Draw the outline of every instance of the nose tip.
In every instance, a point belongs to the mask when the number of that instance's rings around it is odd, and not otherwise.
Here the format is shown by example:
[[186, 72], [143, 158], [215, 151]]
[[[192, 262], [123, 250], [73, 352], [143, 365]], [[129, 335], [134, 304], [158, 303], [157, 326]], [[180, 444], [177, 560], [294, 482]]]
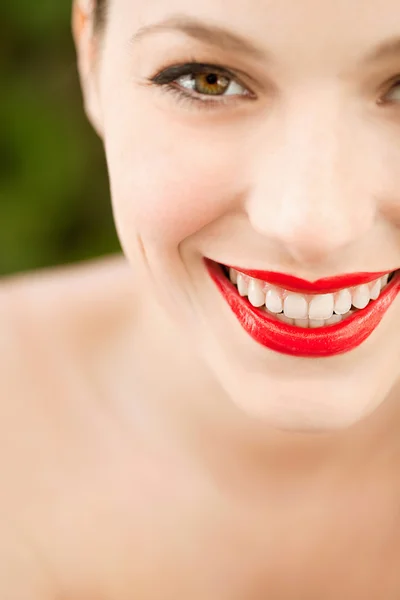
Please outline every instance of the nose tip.
[[375, 192], [377, 183], [376, 156], [371, 150], [371, 145], [363, 144], [364, 129], [358, 130], [356, 121], [343, 118], [342, 104], [338, 104], [336, 96], [329, 91], [316, 91], [319, 98], [310, 112], [309, 92], [304, 103], [301, 96], [296, 102], [296, 109], [285, 113], [284, 118], [274, 122], [278, 130], [271, 129], [271, 139], [275, 140], [274, 152], [260, 135], [259, 152], [253, 163], [251, 185], [245, 202], [247, 214], [253, 229], [275, 243], [281, 251], [291, 256], [294, 261], [305, 263], [326, 262], [336, 254], [354, 245], [373, 228], [378, 208]]
[[275, 237], [285, 249], [288, 254], [298, 263], [310, 264], [317, 264], [326, 261], [346, 247], [351, 244], [352, 238], [349, 230], [340, 230], [333, 224], [326, 223], [325, 227], [322, 223], [312, 225], [311, 221], [309, 224], [296, 226], [287, 224], [283, 231], [278, 229], [275, 231]]
[[297, 263], [314, 265], [323, 262], [327, 262], [365, 235], [371, 229], [375, 216], [375, 208], [373, 202], [368, 205], [364, 204], [363, 209], [359, 210], [357, 201], [342, 198], [338, 202], [328, 198], [308, 206], [306, 211], [305, 203], [296, 205], [291, 202], [281, 202], [280, 207], [268, 205], [269, 203], [254, 205], [248, 211], [250, 222], [254, 230], [273, 241]]

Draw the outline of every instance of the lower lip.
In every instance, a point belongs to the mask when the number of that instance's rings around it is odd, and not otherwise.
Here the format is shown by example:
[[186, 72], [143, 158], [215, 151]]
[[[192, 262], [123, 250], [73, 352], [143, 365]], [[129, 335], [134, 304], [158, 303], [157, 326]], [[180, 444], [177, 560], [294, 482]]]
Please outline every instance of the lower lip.
[[284, 354], [300, 357], [326, 357], [341, 354], [355, 349], [372, 334], [395, 299], [400, 290], [400, 272], [396, 273], [377, 300], [370, 302], [366, 308], [358, 311], [338, 324], [313, 329], [296, 327], [280, 321], [270, 316], [266, 311], [253, 307], [248, 300], [240, 296], [236, 288], [224, 274], [220, 265], [208, 259], [204, 259], [208, 272], [242, 326], [253, 339], [265, 347]]

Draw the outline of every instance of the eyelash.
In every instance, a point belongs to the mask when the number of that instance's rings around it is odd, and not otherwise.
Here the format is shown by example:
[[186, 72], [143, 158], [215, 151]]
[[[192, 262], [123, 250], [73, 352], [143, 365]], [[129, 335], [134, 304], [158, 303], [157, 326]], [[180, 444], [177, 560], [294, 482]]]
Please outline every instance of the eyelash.
[[[226, 68], [219, 65], [203, 63], [193, 59], [188, 63], [164, 67], [154, 76], [145, 80], [145, 84], [151, 86], [155, 86], [163, 91], [173, 94], [177, 99], [181, 103], [191, 106], [195, 105], [199, 108], [208, 110], [218, 108], [227, 104], [234, 105], [242, 99], [254, 99], [254, 96], [233, 72]], [[216, 95], [218, 100], [211, 99], [212, 95], [203, 94], [195, 95], [174, 84], [174, 82], [187, 75], [197, 75], [211, 73], [226, 77], [229, 81], [237, 83], [245, 89], [249, 93], [242, 95]], [[389, 88], [387, 95], [395, 88], [400, 86], [400, 76], [396, 75], [393, 79], [389, 81]], [[382, 99], [378, 101], [378, 105], [382, 105], [386, 102]], [[398, 101], [388, 101], [388, 103], [398, 105]]]
[[[391, 92], [396, 88], [400, 88], [400, 75], [396, 75], [395, 77], [390, 80], [388, 84], [387, 84], [389, 88], [385, 95], [387, 95]], [[391, 105], [396, 105], [396, 107], [399, 103], [399, 100], [391, 101], [389, 99], [388, 104]], [[384, 101], [380, 100], [377, 104], [384, 104]]]
[[[226, 68], [218, 65], [202, 63], [192, 59], [192, 62], [163, 68], [154, 76], [146, 80], [146, 85], [155, 86], [174, 95], [180, 103], [189, 104], [191, 107], [193, 104], [202, 109], [214, 109], [223, 106], [235, 104], [242, 99], [254, 98], [254, 96], [233, 72]], [[249, 93], [241, 95], [232, 95], [224, 96], [223, 94], [216, 96], [219, 100], [210, 99], [213, 95], [191, 93], [173, 83], [187, 75], [191, 75], [210, 74], [210, 73], [225, 77], [230, 83], [235, 82], [245, 89]]]

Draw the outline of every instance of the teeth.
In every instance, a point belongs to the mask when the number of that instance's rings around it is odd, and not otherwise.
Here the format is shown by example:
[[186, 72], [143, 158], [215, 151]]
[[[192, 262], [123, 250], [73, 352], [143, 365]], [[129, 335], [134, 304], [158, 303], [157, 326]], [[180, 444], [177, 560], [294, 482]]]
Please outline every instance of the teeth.
[[368, 284], [363, 284], [356, 287], [353, 292], [352, 297], [352, 302], [353, 306], [359, 309], [364, 309], [368, 304], [370, 300], [370, 292]]
[[294, 325], [295, 322], [294, 319], [289, 318], [283, 313], [281, 313], [276, 315], [277, 319], [278, 319], [281, 321], [290, 325]]
[[242, 274], [238, 273], [237, 280], [237, 285], [239, 293], [242, 296], [247, 296], [248, 292], [248, 284], [245, 278]]
[[371, 300], [376, 300], [379, 296], [381, 289], [381, 279], [378, 279], [374, 284], [371, 289], [370, 292], [370, 296]]
[[338, 323], [342, 321], [342, 316], [337, 314], [333, 314], [331, 318], [326, 320], [325, 321], [325, 325], [333, 325]]
[[344, 289], [336, 294], [334, 305], [334, 312], [338, 315], [343, 315], [347, 313], [351, 309], [352, 301], [352, 297], [350, 292], [348, 289]]
[[316, 328], [338, 323], [353, 313], [352, 306], [360, 310], [364, 309], [368, 304], [370, 300], [377, 300], [381, 291], [387, 284], [390, 275], [388, 274], [375, 281], [368, 284], [362, 284], [351, 289], [344, 289], [334, 294], [303, 295], [285, 290], [246, 276], [232, 268], [229, 268], [229, 277], [232, 283], [236, 285], [241, 296], [248, 296], [249, 302], [255, 307], [261, 307], [265, 306], [268, 311], [278, 318], [282, 322], [302, 328]]
[[314, 296], [310, 303], [309, 310], [309, 319], [328, 319], [332, 316], [333, 312], [334, 304], [334, 298], [333, 294], [325, 294], [321, 295]]
[[266, 300], [261, 283], [254, 279], [251, 279], [249, 283], [248, 290], [248, 298], [251, 304], [255, 307], [260, 307], [264, 305]]
[[317, 319], [309, 319], [309, 328], [316, 328], [325, 326], [325, 320]]
[[277, 314], [282, 312], [283, 308], [283, 302], [281, 297], [278, 291], [274, 288], [270, 288], [267, 292], [266, 297], [265, 304], [268, 310], [273, 313]]
[[308, 318], [304, 318], [302, 319], [295, 319], [294, 322], [295, 325], [302, 328], [308, 328], [309, 326], [309, 320]]
[[305, 297], [299, 294], [289, 293], [286, 297], [284, 301], [284, 313], [287, 317], [295, 319], [308, 319], [308, 305], [307, 301]]

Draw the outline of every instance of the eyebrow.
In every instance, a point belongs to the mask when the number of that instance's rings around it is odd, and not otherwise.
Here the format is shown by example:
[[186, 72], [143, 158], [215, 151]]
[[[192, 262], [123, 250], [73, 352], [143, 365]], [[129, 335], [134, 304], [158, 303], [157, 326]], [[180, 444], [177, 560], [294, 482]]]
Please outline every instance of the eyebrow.
[[160, 22], [142, 27], [132, 36], [131, 42], [136, 42], [151, 34], [168, 31], [178, 31], [192, 38], [212, 45], [218, 47], [223, 50], [239, 52], [260, 60], [271, 59], [272, 55], [245, 37], [218, 25], [200, 20], [194, 17], [183, 15], [173, 15]]
[[397, 56], [400, 56], [400, 37], [396, 36], [384, 41], [379, 44], [364, 56], [361, 61], [362, 64], [379, 62], [386, 59]]
[[[135, 43], [152, 34], [175, 31], [180, 32], [192, 38], [212, 45], [226, 51], [235, 51], [257, 59], [272, 62], [275, 58], [272, 52], [257, 45], [252, 41], [244, 36], [218, 25], [187, 15], [178, 15], [170, 16], [156, 23], [140, 27], [136, 33], [131, 37], [131, 42]], [[359, 63], [365, 65], [369, 63], [376, 63], [395, 56], [400, 55], [400, 36], [384, 40], [362, 57]]]

